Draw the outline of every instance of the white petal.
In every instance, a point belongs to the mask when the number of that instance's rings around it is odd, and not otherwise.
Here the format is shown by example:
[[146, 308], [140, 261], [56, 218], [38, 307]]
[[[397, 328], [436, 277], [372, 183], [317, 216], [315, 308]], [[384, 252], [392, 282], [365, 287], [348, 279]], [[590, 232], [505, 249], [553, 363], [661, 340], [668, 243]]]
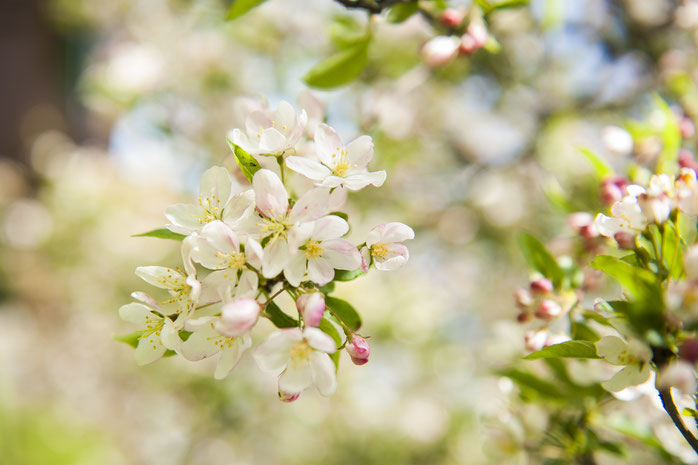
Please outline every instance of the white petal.
[[271, 171], [266, 169], [261, 169], [254, 175], [253, 182], [253, 186], [255, 194], [255, 202], [260, 211], [266, 216], [272, 218], [283, 218], [287, 212], [288, 206], [288, 197], [287, 192], [281, 181], [277, 175]]
[[140, 366], [155, 362], [162, 357], [166, 350], [165, 346], [162, 344], [159, 333], [153, 333], [147, 337], [141, 338], [135, 351], [135, 357], [136, 363]]
[[189, 232], [201, 228], [202, 224], [199, 220], [203, 217], [203, 212], [200, 206], [180, 203], [167, 207], [165, 214], [166, 218], [174, 225], [182, 227]]
[[279, 274], [287, 264], [290, 257], [289, 258], [288, 242], [284, 239], [279, 239], [274, 241], [264, 249], [262, 269], [263, 276], [266, 278], [272, 278]]
[[303, 337], [300, 329], [295, 328], [276, 331], [267, 340], [261, 344], [254, 350], [253, 357], [261, 370], [266, 371], [275, 371], [283, 369], [286, 365], [289, 359], [291, 348], [301, 341]]
[[400, 243], [393, 243], [388, 245], [388, 254], [384, 257], [375, 257], [373, 261], [377, 269], [383, 271], [392, 271], [401, 267], [406, 263], [409, 257], [409, 252], [406, 246]]
[[230, 347], [226, 347], [221, 353], [221, 356], [217, 363], [214, 375], [214, 379], [224, 379], [236, 365], [240, 359], [244, 351], [244, 346], [240, 340], [242, 338], [237, 338]]
[[188, 339], [182, 344], [181, 351], [182, 355], [188, 360], [192, 361], [196, 361], [213, 356], [220, 351], [220, 347], [216, 343], [224, 338], [214, 330], [213, 325], [214, 318], [211, 318], [204, 327], [192, 333]]
[[641, 367], [637, 364], [624, 367], [623, 369], [618, 372], [609, 380], [601, 383], [602, 386], [607, 390], [613, 392], [620, 391], [628, 387], [638, 385], [644, 383], [649, 379], [651, 372], [649, 364], [643, 363]]
[[181, 289], [185, 284], [186, 277], [176, 270], [169, 268], [157, 266], [142, 266], [136, 268], [135, 273], [136, 275], [148, 283], [154, 286], [165, 289]]
[[289, 220], [294, 223], [306, 222], [315, 220], [328, 213], [329, 199], [329, 190], [322, 188], [316, 188], [305, 193], [294, 205], [289, 215]]
[[205, 171], [202, 176], [200, 185], [199, 194], [200, 200], [206, 205], [210, 202], [211, 206], [216, 206], [221, 210], [228, 201], [232, 192], [233, 179], [229, 172], [224, 167], [214, 166]]
[[333, 268], [343, 270], [353, 270], [358, 269], [361, 265], [361, 255], [356, 247], [348, 241], [343, 239], [335, 239], [322, 242], [323, 252], [322, 258], [325, 258]]
[[334, 340], [328, 335], [318, 328], [312, 327], [306, 327], [303, 332], [303, 336], [308, 343], [313, 349], [326, 353], [334, 353], [337, 348]]
[[321, 286], [325, 285], [334, 279], [335, 273], [333, 268], [326, 259], [322, 257], [312, 258], [308, 259], [307, 269], [308, 277], [311, 281]]
[[320, 181], [330, 175], [331, 171], [325, 166], [318, 161], [303, 157], [295, 156], [291, 156], [286, 159], [286, 165], [292, 170], [310, 179]]
[[148, 294], [144, 292], [139, 291], [135, 291], [131, 293], [131, 297], [141, 302], [154, 309], [159, 309], [160, 305], [153, 297]]
[[301, 392], [313, 384], [313, 380], [311, 367], [309, 360], [291, 360], [286, 368], [279, 378], [279, 391], [286, 393], [297, 393]]
[[340, 210], [346, 202], [348, 194], [348, 190], [342, 187], [338, 187], [333, 190], [330, 194], [329, 211], [335, 212]]
[[234, 128], [230, 137], [234, 144], [239, 146], [241, 148], [246, 152], [252, 155], [258, 154], [258, 140], [255, 138], [250, 138], [238, 128]]
[[119, 308], [119, 317], [123, 320], [137, 325], [140, 327], [145, 327], [149, 320], [155, 318], [160, 318], [153, 314], [150, 308], [140, 303], [130, 303]]
[[289, 250], [291, 254], [295, 254], [298, 248], [309, 240], [315, 228], [315, 223], [311, 221], [295, 224], [290, 230], [288, 234], [288, 238]]
[[342, 149], [342, 145], [341, 140], [335, 131], [329, 126], [325, 124], [320, 124], [316, 130], [314, 139], [316, 144], [317, 156], [322, 163], [328, 166], [334, 166], [332, 154], [335, 154], [339, 158], [339, 153]]
[[313, 380], [320, 393], [325, 396], [329, 396], [335, 393], [337, 385], [336, 382], [335, 366], [328, 354], [318, 352], [314, 352], [310, 354], [310, 361]]
[[281, 153], [288, 147], [286, 137], [281, 132], [274, 128], [268, 128], [263, 131], [261, 139], [260, 138], [259, 150], [261, 154], [266, 154], [275, 155]]
[[257, 136], [261, 137], [263, 130], [272, 126], [272, 121], [270, 116], [267, 111], [257, 110], [250, 113], [245, 122], [246, 131], [250, 138], [257, 138]]
[[297, 122], [297, 118], [295, 110], [291, 104], [285, 101], [281, 101], [272, 115], [273, 124], [274, 128], [278, 130], [284, 134], [288, 134], [294, 130]]
[[257, 273], [248, 269], [242, 271], [236, 290], [235, 288], [235, 298], [241, 298], [246, 297], [253, 298], [257, 295], [259, 277]]
[[166, 318], [160, 333], [160, 338], [163, 345], [168, 349], [178, 351], [182, 345], [182, 341], [179, 335], [179, 331], [183, 325], [183, 321], [180, 321], [174, 322], [168, 318]]
[[362, 135], [347, 145], [346, 149], [347, 151], [347, 162], [353, 167], [361, 169], [366, 167], [373, 157], [374, 145], [372, 138], [367, 135]]
[[387, 223], [383, 229], [381, 242], [389, 243], [394, 242], [404, 242], [405, 240], [409, 240], [414, 239], [414, 231], [408, 226], [404, 224], [397, 222], [390, 222], [392, 223]]
[[344, 219], [336, 215], [328, 215], [318, 219], [314, 223], [315, 227], [311, 236], [315, 241], [324, 241], [332, 239], [337, 239], [345, 235], [349, 230], [349, 225]]
[[223, 270], [210, 273], [202, 282], [201, 290], [198, 303], [203, 305], [229, 299], [232, 295], [237, 281], [237, 273], [231, 270]]
[[231, 197], [229, 201], [225, 206], [223, 211], [222, 220], [230, 226], [234, 228], [241, 221], [253, 213], [255, 206], [255, 195], [254, 190], [249, 189]]
[[625, 363], [621, 358], [629, 355], [629, 346], [624, 340], [616, 336], [606, 336], [595, 343], [597, 355], [605, 359], [609, 363], [615, 365], [624, 365]]
[[287, 281], [294, 287], [298, 287], [304, 278], [306, 270], [306, 258], [304, 253], [300, 252], [293, 255], [284, 269], [284, 275]]
[[373, 185], [377, 187], [382, 186], [385, 181], [387, 176], [385, 171], [381, 170], [382, 171], [360, 173], [356, 174], [352, 173], [345, 176], [341, 184], [343, 186], [350, 190], [354, 191], [359, 190], [369, 185]]
[[248, 264], [257, 269], [261, 268], [262, 264], [263, 255], [263, 251], [262, 247], [258, 241], [250, 237], [248, 237], [245, 243], [245, 250], [246, 260]]

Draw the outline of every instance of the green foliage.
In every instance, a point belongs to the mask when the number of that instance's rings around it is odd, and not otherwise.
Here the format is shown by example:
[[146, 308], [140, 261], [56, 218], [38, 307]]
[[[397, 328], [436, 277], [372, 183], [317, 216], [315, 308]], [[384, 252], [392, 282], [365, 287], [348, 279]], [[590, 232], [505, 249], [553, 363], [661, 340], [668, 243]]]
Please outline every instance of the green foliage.
[[230, 7], [227, 14], [226, 19], [231, 20], [235, 19], [243, 15], [252, 9], [258, 6], [267, 0], [234, 0]]
[[393, 23], [400, 23], [406, 20], [418, 11], [418, 2], [414, 0], [414, 2], [398, 4], [390, 8], [387, 17], [388, 22]]
[[365, 36], [348, 47], [336, 53], [318, 63], [306, 73], [303, 79], [309, 86], [324, 89], [328, 89], [340, 86], [348, 83], [357, 78], [368, 62], [368, 49], [371, 38], [370, 36]]
[[265, 310], [271, 321], [277, 328], [288, 328], [297, 327], [299, 324], [298, 320], [293, 318], [284, 312], [279, 308], [277, 304], [272, 301], [267, 304]]
[[483, 11], [486, 16], [496, 10], [502, 9], [519, 7], [524, 6], [528, 4], [530, 0], [503, 0], [499, 1], [495, 0], [475, 0], [475, 2]]
[[[322, 317], [324, 318], [320, 322], [319, 327], [323, 332], [329, 335], [333, 339], [338, 349], [342, 344], [342, 340], [340, 335], [333, 323], [326, 317]], [[338, 369], [340, 351], [338, 350], [333, 353], [329, 355], [335, 365], [335, 369]]]
[[132, 237], [152, 237], [157, 238], [174, 240], [181, 241], [187, 236], [185, 235], [170, 231], [169, 229], [163, 228], [158, 228], [144, 233], [132, 235]]
[[130, 334], [122, 335], [115, 335], [114, 338], [116, 341], [124, 343], [134, 348], [138, 347], [138, 342], [140, 338], [144, 331], [136, 331]]
[[658, 160], [656, 169], [657, 173], [673, 173], [677, 171], [677, 160], [681, 142], [681, 135], [678, 123], [673, 113], [666, 102], [658, 94], [653, 94], [654, 103], [660, 110], [663, 114], [665, 119], [664, 126], [659, 132], [660, 137], [662, 141], [662, 150]]
[[526, 260], [531, 267], [553, 282], [556, 289], [560, 289], [564, 278], [564, 273], [554, 258], [540, 242], [532, 235], [524, 232], [519, 235], [519, 244], [522, 252]]
[[330, 308], [334, 313], [346, 326], [355, 331], [361, 327], [362, 322], [360, 316], [353, 306], [344, 300], [328, 296], [325, 299], [326, 306]]
[[579, 358], [592, 359], [599, 358], [596, 352], [595, 345], [591, 342], [578, 340], [574, 340], [548, 346], [536, 352], [530, 354], [523, 358], [526, 360], [532, 360], [544, 358], [558, 358], [562, 357], [567, 358]]
[[337, 281], [343, 281], [341, 282], [351, 281], [365, 274], [361, 269], [351, 270], [352, 271], [344, 270], [335, 270], [335, 276], [334, 280]]
[[228, 138], [226, 138], [227, 143], [235, 155], [235, 159], [242, 171], [244, 175], [248, 180], [251, 183], [256, 172], [261, 169], [261, 166], [254, 157], [249, 154], [240, 147], [236, 145]]
[[613, 175], [613, 170], [609, 164], [591, 150], [583, 147], [579, 149], [582, 154], [590, 163], [593, 167], [597, 177], [600, 180]]

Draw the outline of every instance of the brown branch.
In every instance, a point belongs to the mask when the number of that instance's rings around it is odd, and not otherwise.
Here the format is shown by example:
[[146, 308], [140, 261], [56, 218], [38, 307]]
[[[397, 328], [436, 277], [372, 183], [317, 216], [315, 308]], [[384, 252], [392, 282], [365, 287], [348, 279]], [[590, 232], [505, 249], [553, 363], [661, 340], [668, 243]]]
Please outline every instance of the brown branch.
[[679, 412], [678, 411], [673, 399], [671, 392], [671, 388], [658, 389], [660, 399], [665, 410], [669, 415], [677, 428], [696, 453], [698, 453], [698, 439], [687, 429]]
[[350, 9], [363, 9], [372, 14], [380, 14], [383, 10], [400, 3], [408, 3], [412, 0], [378, 0], [374, 1], [368, 0], [336, 0], [337, 2]]

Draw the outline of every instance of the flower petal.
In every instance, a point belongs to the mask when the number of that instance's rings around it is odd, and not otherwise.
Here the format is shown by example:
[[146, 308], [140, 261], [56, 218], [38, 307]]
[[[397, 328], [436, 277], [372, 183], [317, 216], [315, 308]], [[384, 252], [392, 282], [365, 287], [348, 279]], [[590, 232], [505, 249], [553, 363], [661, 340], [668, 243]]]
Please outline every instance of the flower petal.
[[322, 242], [323, 252], [322, 258], [325, 258], [333, 268], [343, 270], [355, 270], [361, 266], [361, 255], [357, 248], [347, 240], [341, 239], [335, 239]]
[[166, 218], [174, 225], [183, 228], [187, 231], [187, 233], [201, 228], [202, 224], [199, 220], [203, 215], [202, 209], [199, 206], [195, 205], [179, 203], [166, 208], [165, 213]]
[[386, 179], [387, 175], [385, 171], [381, 170], [376, 172], [354, 173], [349, 174], [343, 178], [341, 185], [352, 191], [357, 191], [369, 185], [373, 185], [377, 187], [382, 186]]
[[141, 366], [152, 363], [160, 359], [166, 351], [166, 347], [162, 344], [159, 333], [153, 333], [140, 339], [134, 355], [137, 365]]
[[[318, 126], [315, 133], [315, 140], [317, 155], [320, 161], [327, 166], [331, 168], [334, 164], [334, 160], [339, 156], [339, 153], [342, 149], [342, 142], [335, 130], [329, 126], [323, 123]], [[335, 153], [335, 157], [331, 156]]]
[[302, 251], [293, 255], [284, 269], [284, 275], [287, 281], [294, 287], [298, 287], [304, 278], [306, 271], [306, 259], [305, 255]]
[[624, 357], [626, 357], [629, 353], [629, 346], [624, 340], [616, 336], [606, 336], [595, 343], [597, 355], [605, 359], [609, 363], [613, 365], [625, 365]]
[[303, 157], [295, 156], [291, 156], [286, 159], [286, 165], [292, 170], [310, 179], [320, 181], [330, 175], [331, 171], [326, 166], [315, 160]]
[[225, 206], [223, 212], [222, 219], [225, 223], [234, 228], [243, 220], [249, 216], [254, 212], [255, 204], [255, 194], [253, 189], [249, 189], [234, 195], [233, 195]]
[[328, 215], [318, 219], [314, 223], [314, 229], [311, 236], [313, 240], [320, 241], [324, 241], [332, 239], [337, 239], [345, 235], [349, 230], [349, 226], [346, 220], [336, 215]]
[[312, 258], [308, 259], [307, 271], [309, 280], [321, 286], [325, 285], [334, 279], [335, 274], [334, 269], [326, 259], [322, 257]]
[[279, 239], [274, 241], [264, 249], [264, 254], [262, 264], [262, 273], [265, 278], [272, 278], [279, 274], [287, 264], [289, 259], [289, 250], [287, 241], [284, 239]]
[[337, 385], [336, 381], [335, 366], [328, 354], [317, 352], [312, 352], [310, 355], [310, 362], [313, 380], [319, 392], [324, 396], [331, 396], [336, 390]]
[[119, 317], [123, 320], [137, 325], [140, 327], [145, 327], [151, 318], [156, 317], [156, 315], [152, 313], [151, 309], [145, 305], [140, 303], [130, 303], [119, 308]]
[[154, 286], [165, 289], [180, 289], [185, 285], [186, 277], [179, 272], [173, 269], [159, 266], [142, 266], [136, 268], [135, 273], [136, 275], [148, 283]]
[[301, 392], [313, 384], [313, 379], [311, 366], [309, 360], [299, 359], [301, 360], [291, 360], [282, 374], [280, 375], [278, 383], [279, 391], [286, 393], [297, 393]]
[[347, 162], [352, 166], [354, 166], [359, 169], [365, 168], [372, 159], [374, 150], [374, 144], [372, 138], [367, 135], [362, 135], [350, 143], [346, 146], [347, 154]]
[[289, 215], [289, 220], [294, 223], [306, 222], [315, 220], [328, 213], [329, 201], [329, 190], [322, 188], [315, 188], [305, 193], [294, 205]]
[[647, 363], [628, 365], [618, 372], [609, 380], [601, 383], [604, 388], [609, 391], [614, 392], [620, 391], [628, 387], [638, 385], [644, 383], [649, 379], [651, 372], [650, 366]]
[[278, 331], [270, 335], [266, 341], [257, 346], [253, 353], [253, 357], [261, 370], [266, 371], [275, 371], [283, 369], [289, 360], [291, 348], [304, 339], [299, 328], [293, 328]]
[[313, 349], [326, 353], [334, 353], [337, 349], [334, 339], [318, 328], [312, 327], [306, 327], [303, 332], [303, 336], [308, 343]]
[[382, 231], [382, 237], [381, 242], [389, 243], [394, 242], [404, 242], [405, 240], [409, 240], [414, 239], [414, 231], [408, 226], [402, 223], [396, 222], [386, 223]]
[[216, 318], [211, 318], [205, 326], [193, 332], [187, 340], [182, 344], [181, 351], [182, 355], [188, 360], [192, 361], [196, 361], [213, 356], [221, 350], [218, 344], [224, 337], [216, 332], [213, 326], [213, 322]]
[[284, 218], [288, 209], [288, 197], [287, 192], [281, 181], [277, 175], [271, 171], [266, 169], [261, 169], [254, 175], [253, 182], [253, 186], [257, 208], [266, 216], [270, 218]]
[[259, 145], [259, 153], [261, 154], [276, 155], [288, 148], [287, 140], [284, 134], [274, 128], [266, 128], [263, 132]]
[[[224, 379], [237, 364], [246, 348], [250, 345], [249, 341], [250, 341], [249, 335], [247, 335], [235, 339], [230, 346], [222, 350], [220, 358], [217, 363], [214, 375], [214, 379]], [[245, 342], [246, 339], [249, 342]]]
[[232, 185], [234, 181], [227, 169], [219, 166], [213, 166], [204, 172], [201, 179], [199, 194], [199, 199], [206, 205], [211, 205], [211, 207], [218, 207], [220, 211], [228, 201], [232, 192]]

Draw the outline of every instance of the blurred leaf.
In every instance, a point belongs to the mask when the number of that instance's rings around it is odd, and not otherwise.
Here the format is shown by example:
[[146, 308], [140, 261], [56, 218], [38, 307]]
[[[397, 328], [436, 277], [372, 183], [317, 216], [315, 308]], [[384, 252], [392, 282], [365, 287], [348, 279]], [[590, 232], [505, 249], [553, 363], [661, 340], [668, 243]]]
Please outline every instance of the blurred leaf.
[[267, 0], [234, 0], [228, 11], [226, 18], [228, 20], [232, 20], [237, 18], [243, 15], [252, 9], [265, 2]]
[[696, 418], [698, 418], [698, 410], [693, 409], [689, 408], [684, 408], [682, 411], [682, 415], [684, 416], [688, 416]]
[[666, 222], [664, 225], [663, 243], [662, 247], [663, 249], [665, 266], [668, 271], [669, 276], [676, 279], [680, 278], [683, 273], [683, 253], [686, 246], [679, 234], [677, 229], [673, 222]]
[[489, 34], [485, 43], [483, 47], [486, 51], [492, 54], [496, 54], [500, 52], [502, 47], [498, 40], [493, 36], [494, 35]]
[[168, 229], [164, 228], [160, 228], [145, 233], [137, 234], [130, 236], [133, 237], [151, 237], [164, 239], [168, 239], [181, 241], [188, 236], [179, 233], [173, 232]]
[[317, 64], [310, 70], [306, 74], [303, 79], [309, 86], [323, 89], [336, 87], [348, 83], [357, 78], [367, 63], [368, 59], [368, 48], [370, 41], [370, 37], [366, 37], [345, 50], [340, 51]]
[[613, 175], [613, 170], [607, 162], [597, 155], [591, 150], [587, 148], [580, 147], [579, 150], [592, 165], [598, 178], [601, 180], [609, 176]]
[[418, 11], [418, 5], [417, 1], [409, 3], [404, 3], [398, 4], [390, 8], [389, 12], [387, 16], [387, 21], [391, 23], [400, 23], [404, 21], [410, 17]]
[[343, 212], [331, 212], [330, 215], [334, 215], [339, 217], [345, 220], [346, 221], [348, 221], [348, 214], [347, 214]]
[[131, 347], [136, 348], [138, 344], [140, 338], [144, 331], [136, 331], [127, 335], [113, 336], [116, 341], [124, 343], [131, 346]]
[[571, 336], [573, 340], [595, 342], [601, 339], [597, 332], [590, 327], [584, 323], [580, 322], [572, 322], [571, 327]]
[[565, 396], [564, 391], [559, 388], [558, 385], [542, 379], [537, 376], [525, 371], [514, 368], [510, 368], [497, 372], [501, 375], [509, 378], [517, 385], [534, 391], [542, 396], [558, 400], [562, 400]]
[[[342, 345], [342, 340], [340, 335], [337, 329], [331, 321], [326, 317], [322, 317], [324, 318], [320, 321], [319, 328], [333, 339], [335, 343], [337, 348]], [[338, 370], [340, 350], [338, 350], [333, 353], [329, 355], [335, 365], [335, 369]]]
[[334, 281], [322, 286], [318, 287], [318, 290], [325, 294], [329, 294], [333, 292], [335, 289], [335, 283]]
[[355, 331], [361, 327], [362, 322], [360, 316], [353, 306], [344, 300], [328, 296], [325, 299], [326, 306], [330, 308], [335, 314], [346, 326]]
[[528, 4], [530, 0], [504, 0], [500, 1], [480, 0], [475, 0], [475, 3], [482, 9], [485, 16], [495, 10], [502, 9], [518, 7], [523, 6]]
[[364, 26], [353, 17], [351, 16], [339, 16], [334, 18], [330, 26], [329, 34], [331, 42], [339, 49], [346, 49], [366, 39], [366, 32]]
[[349, 271], [347, 270], [335, 270], [335, 276], [334, 281], [343, 281], [341, 282], [351, 281], [365, 274], [360, 268], [358, 269]]
[[628, 453], [627, 449], [623, 443], [615, 441], [599, 440], [596, 444], [599, 449], [616, 456], [627, 458], [628, 457]]
[[235, 156], [236, 161], [240, 167], [244, 175], [248, 180], [251, 183], [256, 172], [261, 169], [261, 167], [257, 160], [240, 147], [236, 145], [228, 138], [225, 139]]
[[277, 304], [272, 301], [268, 303], [265, 310], [269, 317], [272, 323], [278, 328], [290, 328], [298, 326], [298, 321], [287, 314], [280, 309]]
[[681, 142], [681, 134], [678, 122], [667, 103], [658, 94], [653, 94], [654, 103], [663, 114], [665, 119], [664, 125], [659, 134], [661, 138], [663, 147], [657, 163], [656, 173], [667, 173], [674, 174], [677, 170], [677, 160]]
[[564, 191], [556, 179], [552, 178], [545, 183], [543, 187], [543, 191], [546, 197], [551, 204], [552, 205], [565, 213], [570, 213], [576, 210], [572, 205]]
[[540, 242], [532, 235], [524, 232], [519, 235], [519, 244], [522, 252], [526, 260], [531, 267], [553, 282], [555, 288], [560, 289], [564, 277], [564, 273], [554, 258]]
[[523, 357], [524, 360], [532, 360], [544, 358], [558, 358], [562, 357], [569, 358], [589, 358], [594, 359], [599, 358], [596, 352], [596, 347], [592, 342], [586, 341], [568, 341], [548, 346], [538, 351]]

